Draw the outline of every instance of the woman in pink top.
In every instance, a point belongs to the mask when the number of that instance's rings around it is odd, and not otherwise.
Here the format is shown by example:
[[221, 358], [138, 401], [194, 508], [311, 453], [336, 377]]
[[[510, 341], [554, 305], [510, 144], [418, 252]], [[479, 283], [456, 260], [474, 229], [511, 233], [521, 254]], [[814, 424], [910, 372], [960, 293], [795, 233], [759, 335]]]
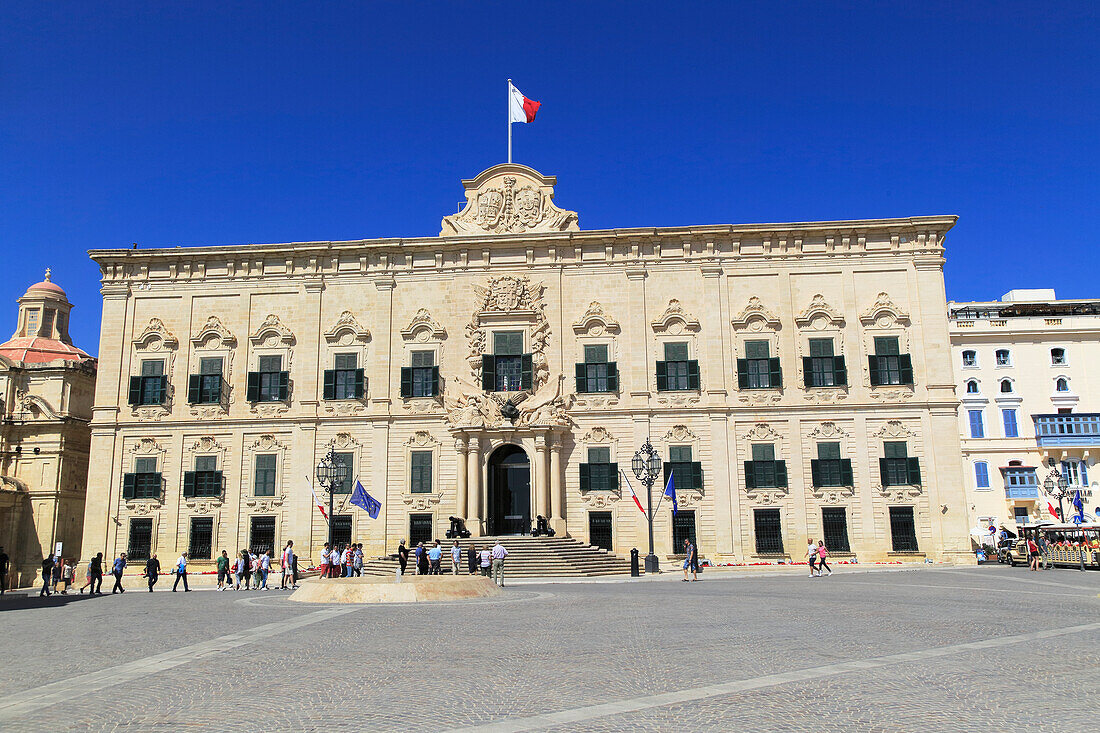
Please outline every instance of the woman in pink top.
[[823, 541], [819, 541], [817, 553], [818, 557], [818, 570], [819, 574], [822, 569], [827, 570], [829, 575], [833, 573], [827, 564], [826, 559], [828, 554], [827, 549], [824, 545]]

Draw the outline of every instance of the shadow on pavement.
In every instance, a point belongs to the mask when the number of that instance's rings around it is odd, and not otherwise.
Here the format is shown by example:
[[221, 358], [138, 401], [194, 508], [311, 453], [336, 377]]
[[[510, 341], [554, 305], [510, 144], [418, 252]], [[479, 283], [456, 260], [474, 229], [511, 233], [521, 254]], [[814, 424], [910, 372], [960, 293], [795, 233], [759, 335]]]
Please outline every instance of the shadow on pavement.
[[0, 612], [11, 610], [25, 610], [35, 608], [48, 608], [65, 606], [71, 603], [91, 599], [96, 597], [87, 594], [71, 593], [64, 595], [56, 593], [49, 596], [39, 597], [37, 592], [11, 591], [0, 597]]

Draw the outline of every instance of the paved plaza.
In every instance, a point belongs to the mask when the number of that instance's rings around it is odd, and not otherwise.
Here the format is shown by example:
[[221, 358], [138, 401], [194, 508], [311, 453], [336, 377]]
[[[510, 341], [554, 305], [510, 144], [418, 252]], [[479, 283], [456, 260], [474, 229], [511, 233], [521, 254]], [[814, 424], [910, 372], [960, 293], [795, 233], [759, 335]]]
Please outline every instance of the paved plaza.
[[890, 570], [840, 568], [832, 578], [812, 579], [791, 573], [706, 573], [698, 584], [681, 583], [673, 577], [628, 581], [515, 585], [499, 600], [435, 604], [374, 606], [304, 605], [289, 601], [285, 593], [145, 592], [136, 584], [122, 597], [5, 598], [0, 606], [0, 730], [441, 731], [456, 729], [586, 731], [993, 731], [1016, 730], [1069, 732], [1095, 730], [1100, 685], [1100, 573], [982, 567]]

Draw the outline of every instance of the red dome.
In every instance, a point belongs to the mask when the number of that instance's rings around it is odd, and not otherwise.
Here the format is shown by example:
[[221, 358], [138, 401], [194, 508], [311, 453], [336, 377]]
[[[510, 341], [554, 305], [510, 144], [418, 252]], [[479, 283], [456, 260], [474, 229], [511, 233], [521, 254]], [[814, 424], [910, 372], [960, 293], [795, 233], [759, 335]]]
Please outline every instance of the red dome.
[[59, 286], [49, 280], [45, 280], [32, 285], [28, 289], [26, 295], [30, 295], [34, 291], [43, 291], [52, 293], [60, 296], [64, 299], [67, 299], [65, 291]]
[[38, 337], [15, 337], [0, 345], [0, 355], [12, 361], [38, 364], [61, 360], [72, 362], [82, 362], [95, 359], [76, 347], [57, 340]]

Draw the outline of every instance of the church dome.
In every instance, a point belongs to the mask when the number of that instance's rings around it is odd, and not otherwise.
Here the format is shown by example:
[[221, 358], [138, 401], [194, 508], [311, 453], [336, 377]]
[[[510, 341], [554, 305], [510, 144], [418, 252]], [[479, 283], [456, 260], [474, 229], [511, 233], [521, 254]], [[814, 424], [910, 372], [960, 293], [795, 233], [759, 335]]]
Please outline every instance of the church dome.
[[4, 357], [13, 362], [21, 362], [27, 364], [35, 364], [48, 363], [59, 360], [70, 362], [82, 362], [95, 359], [80, 349], [56, 339], [45, 338], [38, 336], [33, 337], [16, 337], [9, 340], [0, 345], [0, 356]]
[[29, 287], [23, 297], [33, 296], [37, 295], [40, 296], [47, 293], [55, 296], [67, 301], [67, 297], [65, 291], [59, 286], [51, 281], [51, 272], [47, 268], [44, 280], [34, 284]]

